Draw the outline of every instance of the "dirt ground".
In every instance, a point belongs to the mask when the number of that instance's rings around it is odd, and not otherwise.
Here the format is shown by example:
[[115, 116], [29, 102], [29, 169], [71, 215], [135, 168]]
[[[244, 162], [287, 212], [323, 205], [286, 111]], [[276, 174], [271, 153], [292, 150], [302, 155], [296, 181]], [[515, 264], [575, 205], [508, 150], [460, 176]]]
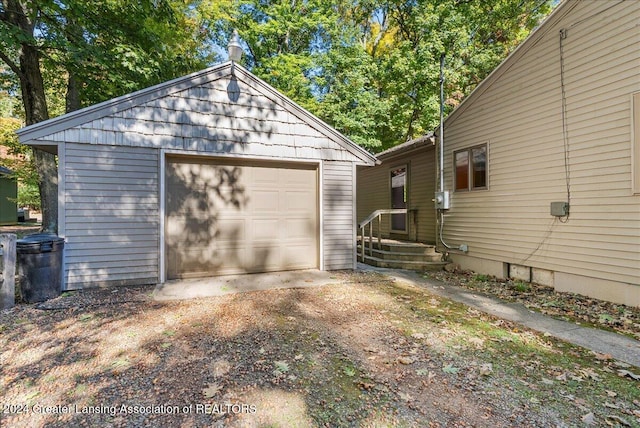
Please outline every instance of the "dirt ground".
[[23, 427], [111, 426], [116, 427], [301, 427], [314, 426], [473, 427], [640, 426], [640, 389], [631, 369], [612, 361], [429, 294], [424, 290], [393, 282], [377, 273], [336, 273], [336, 284], [308, 289], [274, 290], [203, 299], [158, 303], [150, 298], [152, 287], [131, 287], [68, 293], [44, 305], [22, 305], [0, 313], [0, 426]]

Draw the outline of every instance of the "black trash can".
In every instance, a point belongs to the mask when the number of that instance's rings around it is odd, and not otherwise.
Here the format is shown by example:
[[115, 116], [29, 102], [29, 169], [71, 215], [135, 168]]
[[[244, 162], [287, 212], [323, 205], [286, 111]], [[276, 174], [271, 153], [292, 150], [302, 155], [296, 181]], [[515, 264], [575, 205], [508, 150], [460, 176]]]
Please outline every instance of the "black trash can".
[[64, 239], [49, 233], [40, 233], [26, 236], [16, 242], [18, 281], [22, 297], [28, 303], [40, 302], [60, 296], [62, 283], [62, 264], [64, 245]]

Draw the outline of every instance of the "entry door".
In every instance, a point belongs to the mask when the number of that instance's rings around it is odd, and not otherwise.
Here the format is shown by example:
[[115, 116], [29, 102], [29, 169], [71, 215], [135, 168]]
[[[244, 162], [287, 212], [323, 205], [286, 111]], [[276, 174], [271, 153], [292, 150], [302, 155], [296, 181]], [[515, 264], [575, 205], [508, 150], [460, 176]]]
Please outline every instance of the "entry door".
[[[390, 171], [391, 177], [391, 207], [394, 209], [407, 209], [407, 166], [401, 166]], [[391, 217], [391, 227], [392, 231], [406, 233], [407, 218], [406, 214], [393, 214]]]

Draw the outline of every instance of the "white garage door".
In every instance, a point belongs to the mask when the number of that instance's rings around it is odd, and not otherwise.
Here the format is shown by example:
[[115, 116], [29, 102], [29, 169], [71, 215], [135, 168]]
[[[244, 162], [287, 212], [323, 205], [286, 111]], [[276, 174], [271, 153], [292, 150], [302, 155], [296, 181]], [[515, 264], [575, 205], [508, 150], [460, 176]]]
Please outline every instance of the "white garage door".
[[169, 159], [166, 164], [166, 262], [168, 279], [314, 268], [319, 267], [318, 210], [318, 175], [316, 166], [268, 163], [227, 163], [220, 161], [206, 162], [201, 159]]

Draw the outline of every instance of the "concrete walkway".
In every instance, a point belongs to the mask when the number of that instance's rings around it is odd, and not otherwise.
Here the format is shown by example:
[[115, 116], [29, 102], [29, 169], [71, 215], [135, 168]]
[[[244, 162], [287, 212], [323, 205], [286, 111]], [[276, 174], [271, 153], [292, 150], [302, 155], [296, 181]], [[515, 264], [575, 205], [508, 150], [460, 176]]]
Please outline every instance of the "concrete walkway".
[[366, 271], [376, 271], [396, 280], [406, 282], [425, 289], [432, 293], [467, 305], [473, 308], [492, 315], [521, 324], [533, 330], [545, 333], [568, 342], [602, 354], [609, 354], [615, 359], [640, 368], [640, 341], [613, 332], [580, 326], [573, 323], [560, 320], [530, 310], [520, 303], [506, 302], [496, 298], [478, 294], [463, 288], [447, 284], [439, 281], [426, 279], [416, 272], [400, 270], [378, 268], [358, 263], [358, 269]]
[[294, 271], [252, 274], [220, 276], [207, 278], [176, 280], [168, 281], [163, 284], [158, 284], [152, 295], [155, 300], [175, 300], [217, 296], [235, 293], [284, 288], [305, 288], [328, 284], [337, 282], [334, 275], [330, 272], [315, 270], [300, 270]]

